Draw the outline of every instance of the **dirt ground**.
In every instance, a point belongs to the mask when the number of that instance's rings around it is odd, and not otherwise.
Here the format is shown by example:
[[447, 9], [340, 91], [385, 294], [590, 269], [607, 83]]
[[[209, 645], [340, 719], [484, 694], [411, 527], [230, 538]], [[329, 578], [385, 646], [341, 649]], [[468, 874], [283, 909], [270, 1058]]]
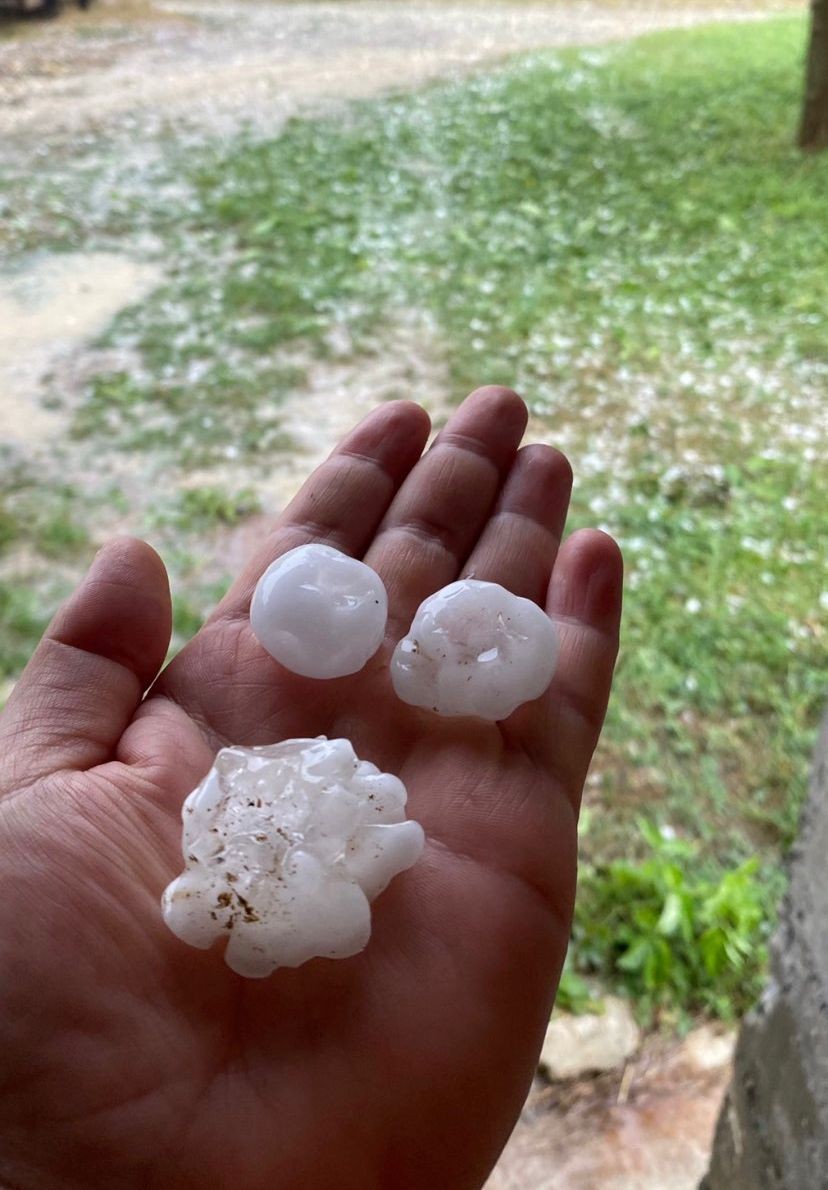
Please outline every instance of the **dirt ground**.
[[[151, 140], [173, 125], [195, 138], [229, 137], [245, 123], [272, 132], [295, 113], [319, 110], [347, 99], [413, 87], [439, 76], [467, 72], [512, 53], [552, 46], [596, 44], [652, 30], [724, 18], [751, 19], [778, 5], [632, 5], [584, 3], [550, 4], [357, 2], [280, 4], [215, 0], [160, 0], [154, 5], [101, 0], [88, 14], [69, 10], [58, 21], [1, 22], [0, 27], [0, 174], [60, 168], [74, 153], [131, 156], [138, 180], [151, 164]], [[509, 1147], [488, 1185], [493, 1190], [692, 1190], [704, 1171], [715, 1119], [728, 1075], [728, 1061], [706, 1066], [677, 1049], [647, 1053], [621, 1073], [559, 1089], [536, 1084]], [[43, 454], [63, 436], [62, 417], [39, 403], [46, 375], [81, 376], [91, 357], [85, 345], [124, 306], [160, 280], [158, 262], [142, 258], [141, 243], [129, 243], [123, 255], [78, 252], [51, 259], [40, 255], [0, 265], [0, 397], [0, 436]], [[398, 382], [392, 365], [371, 370], [347, 366], [310, 372], [310, 389], [285, 411], [298, 453], [278, 465], [268, 506], [283, 500], [341, 432]], [[422, 349], [417, 389], [439, 415], [442, 370]], [[253, 521], [233, 546], [242, 552], [259, 526]], [[423, 328], [408, 328], [408, 334], [425, 342]]]
[[620, 1071], [549, 1086], [536, 1079], [514, 1133], [484, 1190], [695, 1190], [706, 1171], [717, 1117], [730, 1072], [734, 1036], [703, 1025], [679, 1045], [654, 1037], [647, 1039], [638, 1054]]

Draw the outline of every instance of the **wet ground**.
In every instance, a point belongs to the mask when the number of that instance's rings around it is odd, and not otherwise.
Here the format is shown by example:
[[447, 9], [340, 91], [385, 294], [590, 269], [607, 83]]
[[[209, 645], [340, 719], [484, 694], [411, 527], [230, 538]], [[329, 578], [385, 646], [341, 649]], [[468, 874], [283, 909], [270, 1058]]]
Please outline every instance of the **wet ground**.
[[50, 368], [76, 354], [79, 345], [96, 337], [105, 329], [114, 314], [127, 303], [137, 301], [157, 284], [162, 274], [158, 264], [109, 253], [97, 252], [26, 257], [0, 279], [0, 414], [4, 440], [19, 446], [47, 439], [63, 432], [63, 417], [42, 403], [44, 381]]
[[485, 1190], [695, 1190], [706, 1171], [718, 1112], [729, 1077], [733, 1036], [703, 1026], [678, 1045], [651, 1037], [624, 1069], [597, 1077], [553, 1085], [537, 1080], [511, 1139]]

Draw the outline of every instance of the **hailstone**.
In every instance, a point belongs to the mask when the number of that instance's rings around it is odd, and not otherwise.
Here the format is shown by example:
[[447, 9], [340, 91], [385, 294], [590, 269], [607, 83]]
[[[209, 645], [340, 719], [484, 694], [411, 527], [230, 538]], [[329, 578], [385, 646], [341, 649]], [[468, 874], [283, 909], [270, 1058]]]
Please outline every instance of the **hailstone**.
[[538, 605], [493, 583], [470, 579], [454, 582], [423, 601], [406, 636], [397, 645], [391, 661], [391, 679], [399, 699], [445, 716], [473, 716], [492, 721], [504, 719], [522, 704], [538, 697], [549, 687], [557, 661], [558, 641], [555, 626]]
[[250, 610], [251, 628], [261, 644], [282, 665], [300, 675], [318, 679], [336, 678], [358, 672], [378, 649], [384, 638], [387, 618], [387, 595], [380, 577], [365, 564], [328, 546], [315, 543], [298, 547], [282, 555], [265, 571], [255, 589]]
[[162, 904], [164, 919], [174, 934], [191, 946], [207, 949], [220, 937], [228, 939], [224, 959], [233, 972], [252, 979], [267, 976], [278, 967], [296, 967], [316, 956], [343, 958], [361, 951], [369, 940], [371, 925], [370, 903], [396, 874], [416, 863], [425, 840], [420, 824], [405, 818], [406, 789], [399, 779], [356, 757], [349, 740], [293, 739], [268, 747], [226, 747], [219, 752], [209, 773], [185, 801], [182, 809], [185, 870], [165, 889]]

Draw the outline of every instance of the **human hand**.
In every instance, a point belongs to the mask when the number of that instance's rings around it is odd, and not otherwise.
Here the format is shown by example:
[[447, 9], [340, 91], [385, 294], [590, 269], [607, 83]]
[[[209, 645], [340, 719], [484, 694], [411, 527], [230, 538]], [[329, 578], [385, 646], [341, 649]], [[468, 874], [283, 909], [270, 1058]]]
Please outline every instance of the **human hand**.
[[[616, 545], [596, 530], [574, 533], [556, 556], [572, 480], [564, 457], [547, 446], [516, 450], [527, 420], [524, 404], [506, 389], [482, 389], [465, 401], [426, 455], [427, 417], [417, 406], [400, 402], [377, 408], [311, 477], [209, 621], [141, 699], [162, 664], [170, 639], [170, 598], [164, 565], [147, 545], [130, 539], [110, 544], [47, 631], [0, 720], [0, 1185], [10, 1190], [158, 1188], [162, 1190], [462, 1190], [482, 1185], [517, 1116], [531, 1078], [567, 945], [575, 884], [577, 807], [606, 706], [617, 645], [622, 567]], [[344, 961], [319, 960], [261, 981], [245, 981], [226, 968], [219, 953], [186, 948], [165, 928], [158, 903], [163, 888], [180, 869], [181, 804], [225, 743], [252, 745], [317, 734], [351, 739], [358, 756], [400, 776], [409, 791], [409, 812], [426, 830], [425, 854], [374, 903], [372, 939], [364, 953]], [[425, 595], [472, 572], [543, 604], [561, 629], [561, 658], [550, 692], [500, 724], [438, 718], [401, 703], [392, 694], [387, 660]], [[389, 589], [388, 645], [356, 676], [319, 683], [285, 671], [263, 651], [249, 630], [247, 611], [255, 580], [274, 557], [309, 540], [324, 540], [374, 566]]]

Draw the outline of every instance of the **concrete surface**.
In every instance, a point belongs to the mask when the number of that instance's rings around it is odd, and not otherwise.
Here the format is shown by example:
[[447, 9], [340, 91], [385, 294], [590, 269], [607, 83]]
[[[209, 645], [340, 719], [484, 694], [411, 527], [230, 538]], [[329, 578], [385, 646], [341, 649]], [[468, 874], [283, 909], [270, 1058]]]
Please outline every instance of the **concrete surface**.
[[803, 816], [799, 839], [791, 859], [791, 882], [772, 949], [771, 980], [759, 1008], [745, 1020], [737, 1046], [733, 1079], [718, 1124], [710, 1170], [700, 1190], [826, 1190], [828, 1181], [828, 715], [816, 751], [810, 795]]

